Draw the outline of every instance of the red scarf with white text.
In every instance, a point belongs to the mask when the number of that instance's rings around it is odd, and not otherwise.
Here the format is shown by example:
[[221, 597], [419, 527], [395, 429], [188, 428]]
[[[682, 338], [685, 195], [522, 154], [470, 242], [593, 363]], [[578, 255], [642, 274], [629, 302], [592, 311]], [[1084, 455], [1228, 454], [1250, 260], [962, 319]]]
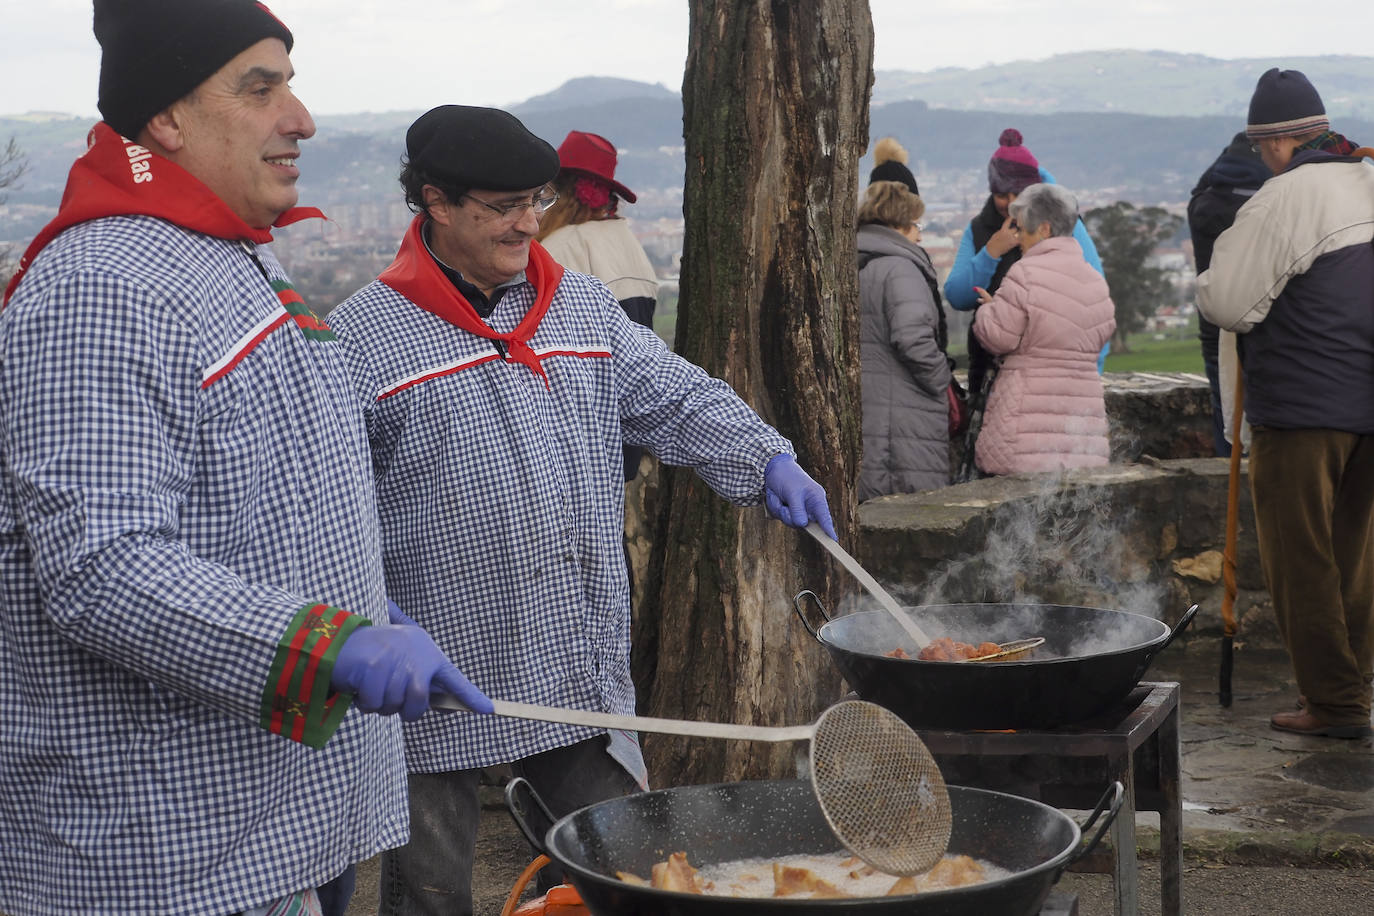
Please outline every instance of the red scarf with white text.
[[550, 385], [538, 357], [528, 345], [549, 307], [565, 270], [537, 242], [531, 241], [526, 277], [536, 290], [535, 301], [514, 330], [503, 333], [495, 331], [482, 320], [472, 306], [443, 273], [428, 250], [421, 235], [426, 216], [419, 213], [411, 223], [393, 263], [379, 276], [379, 280], [423, 309], [474, 335], [505, 343], [511, 360], [524, 365]]
[[[3, 302], [7, 303], [38, 253], [64, 229], [86, 221], [111, 216], [142, 215], [165, 219], [183, 228], [222, 239], [245, 240], [261, 244], [273, 240], [269, 230], [250, 227], [201, 181], [169, 160], [122, 136], [102, 121], [89, 132], [87, 152], [72, 165], [57, 216], [42, 229], [21, 258], [19, 269], [6, 287]], [[286, 226], [303, 219], [324, 216], [317, 208], [291, 208], [281, 215], [273, 226]]]

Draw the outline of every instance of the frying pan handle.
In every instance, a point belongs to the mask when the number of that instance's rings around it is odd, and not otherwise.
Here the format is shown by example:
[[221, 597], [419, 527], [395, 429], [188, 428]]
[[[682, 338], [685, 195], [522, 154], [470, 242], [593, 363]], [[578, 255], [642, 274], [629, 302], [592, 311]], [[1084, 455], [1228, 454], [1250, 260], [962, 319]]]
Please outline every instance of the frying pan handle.
[[795, 612], [809, 633], [819, 641], [817, 629], [812, 626], [803, 607], [805, 599], [809, 598], [827, 623], [832, 620], [818, 596], [810, 590], [803, 590], [794, 597], [793, 604]]
[[1120, 781], [1116, 781], [1106, 790], [1089, 819], [1080, 828], [1085, 835], [1106, 810], [1106, 816], [1098, 830], [1086, 844], [1081, 845], [1059, 869], [1059, 876], [1076, 862], [1090, 854], [1097, 846], [1118, 815], [1124, 802], [1125, 794], [1124, 786]]
[[[507, 807], [520, 831], [535, 850], [547, 856], [547, 849], [541, 835], [529, 823], [531, 812], [543, 818], [545, 827], [544, 834], [556, 822], [556, 818], [535, 791], [531, 784], [524, 777], [514, 777], [506, 785], [504, 792]], [[533, 802], [533, 809], [526, 803]]]
[[1186, 629], [1193, 620], [1199, 609], [1199, 605], [1195, 603], [1184, 613], [1179, 622], [1172, 630], [1166, 639], [1152, 652], [1145, 657], [1135, 679], [1138, 682], [1153, 659], [1157, 655], [1169, 646], [1180, 633]]

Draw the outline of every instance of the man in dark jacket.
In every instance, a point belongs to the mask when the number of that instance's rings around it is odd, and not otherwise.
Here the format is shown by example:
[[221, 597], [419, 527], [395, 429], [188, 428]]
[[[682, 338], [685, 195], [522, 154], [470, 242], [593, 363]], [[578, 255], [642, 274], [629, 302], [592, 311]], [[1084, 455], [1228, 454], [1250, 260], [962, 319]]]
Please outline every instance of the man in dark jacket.
[[[1217, 237], [1233, 224], [1236, 214], [1271, 174], [1243, 131], [1236, 133], [1231, 142], [1201, 176], [1191, 194], [1187, 215], [1193, 246], [1196, 270], [1199, 275], [1208, 269]], [[1218, 365], [1219, 328], [1199, 313], [1199, 337], [1211, 394], [1215, 455], [1229, 458], [1230, 446], [1225, 434]]]
[[1246, 410], [1251, 423], [1250, 474], [1261, 563], [1301, 693], [1300, 708], [1271, 716], [1273, 728], [1305, 735], [1345, 738], [1369, 737], [1374, 663], [1374, 245], [1374, 168], [1360, 157], [1374, 155], [1331, 131], [1319, 95], [1301, 72], [1272, 69], [1261, 77], [1251, 102], [1246, 132], [1274, 176], [1241, 208], [1232, 227], [1218, 238], [1209, 269], [1198, 278], [1198, 308], [1221, 328], [1235, 331], [1246, 378]]

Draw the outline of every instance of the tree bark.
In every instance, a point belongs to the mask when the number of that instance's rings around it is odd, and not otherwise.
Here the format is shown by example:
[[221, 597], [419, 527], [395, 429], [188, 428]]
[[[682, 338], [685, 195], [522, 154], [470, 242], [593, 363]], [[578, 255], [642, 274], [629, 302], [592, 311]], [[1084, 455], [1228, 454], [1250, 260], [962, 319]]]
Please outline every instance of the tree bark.
[[[837, 530], [848, 545], [856, 543], [855, 485], [861, 444], [855, 239], [859, 160], [867, 146], [873, 36], [868, 4], [851, 0], [691, 0], [690, 38], [683, 93], [687, 168], [684, 201], [686, 229], [676, 341], [678, 352], [729, 383], [761, 416], [794, 442], [801, 465], [826, 488]], [[838, 697], [840, 679], [829, 658], [792, 614], [791, 595], [806, 587], [816, 592], [830, 609], [851, 586], [808, 536], [770, 519], [762, 508], [739, 510], [715, 495], [688, 469], [663, 468], [646, 605], [635, 626], [635, 670], [641, 705], [650, 715], [783, 726], [809, 721]], [[655, 786], [795, 774], [797, 746], [643, 736]]]

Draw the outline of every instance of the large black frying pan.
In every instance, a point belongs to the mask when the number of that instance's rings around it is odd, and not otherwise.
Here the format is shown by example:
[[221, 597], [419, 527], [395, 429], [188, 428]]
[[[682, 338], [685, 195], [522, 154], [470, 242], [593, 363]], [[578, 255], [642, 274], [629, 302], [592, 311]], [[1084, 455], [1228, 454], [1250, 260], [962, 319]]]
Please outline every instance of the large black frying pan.
[[1106, 810], [1101, 826], [1085, 846], [1078, 825], [1064, 813], [1032, 800], [985, 790], [949, 786], [953, 825], [948, 852], [973, 856], [1008, 870], [1011, 876], [978, 885], [897, 897], [836, 899], [732, 898], [671, 892], [626, 883], [614, 877], [619, 870], [648, 878], [654, 864], [681, 850], [695, 867], [749, 858], [836, 852], [839, 848], [806, 780], [756, 781], [671, 788], [596, 803], [558, 820], [545, 832], [536, 832], [530, 822], [547, 823], [548, 814], [523, 778], [507, 785], [506, 800], [517, 823], [533, 845], [559, 864], [595, 916], [743, 916], [761, 913], [837, 914], [841, 916], [1031, 916], [1038, 913], [1055, 882], [1070, 864], [1092, 851], [1118, 812], [1125, 794], [1120, 782], [1110, 787], [1083, 830], [1088, 830]]
[[[1122, 700], [1140, 681], [1154, 657], [1190, 624], [1198, 609], [1194, 604], [1172, 630], [1161, 621], [1128, 612], [1060, 605], [978, 604], [920, 606], [907, 609], [932, 639], [946, 636], [965, 643], [999, 642], [1042, 635], [1045, 644], [1011, 661], [977, 662], [941, 662], [887, 657], [886, 653], [909, 643], [903, 628], [886, 612], [860, 612], [832, 619], [813, 592], [803, 591], [794, 598], [794, 609], [810, 633], [825, 647], [849, 684], [861, 698], [889, 708], [915, 729], [1042, 729], [1073, 723], [1103, 712]], [[827, 621], [817, 631], [808, 619], [804, 606], [809, 599]]]

